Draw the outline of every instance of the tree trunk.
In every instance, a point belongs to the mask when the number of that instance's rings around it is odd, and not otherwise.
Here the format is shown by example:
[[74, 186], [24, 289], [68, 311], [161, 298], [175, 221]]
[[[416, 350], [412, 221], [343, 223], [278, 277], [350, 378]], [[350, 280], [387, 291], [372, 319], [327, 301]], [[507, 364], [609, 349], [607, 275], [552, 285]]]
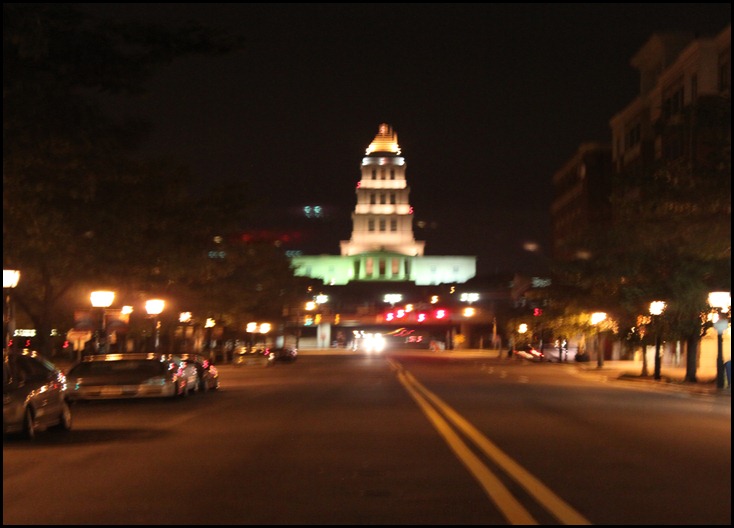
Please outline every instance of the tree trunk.
[[690, 382], [697, 382], [697, 371], [700, 337], [696, 336], [689, 336], [686, 341], [686, 370], [685, 381]]

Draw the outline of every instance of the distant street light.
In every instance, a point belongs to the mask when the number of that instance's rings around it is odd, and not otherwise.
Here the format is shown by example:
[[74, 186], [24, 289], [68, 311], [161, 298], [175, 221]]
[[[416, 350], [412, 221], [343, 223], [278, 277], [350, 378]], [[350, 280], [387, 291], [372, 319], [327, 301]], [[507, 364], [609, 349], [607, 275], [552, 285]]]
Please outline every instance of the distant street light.
[[717, 333], [716, 382], [717, 389], [723, 389], [725, 386], [723, 356], [723, 336], [730, 324], [729, 317], [731, 306], [731, 301], [730, 292], [710, 292], [708, 298], [708, 302], [710, 306], [716, 310], [713, 321], [713, 326]]
[[158, 352], [160, 347], [160, 323], [159, 316], [162, 312], [165, 306], [165, 301], [158, 299], [147, 300], [145, 306], [146, 312], [154, 318], [154, 348], [155, 352]]
[[403, 297], [402, 298], [402, 294], [388, 293], [390, 294], [385, 294], [383, 300], [391, 305], [393, 308], [395, 304], [401, 302]]
[[470, 304], [479, 300], [479, 294], [477, 293], [462, 293], [460, 296], [460, 301], [463, 302], [467, 302]]
[[655, 346], [654, 369], [654, 380], [661, 380], [661, 337], [660, 318], [666, 307], [666, 303], [663, 301], [654, 301], [650, 303], [649, 311], [651, 315], [655, 333]]
[[472, 317], [476, 314], [476, 310], [472, 307], [467, 307], [463, 309], [462, 313], [464, 317]]
[[4, 338], [3, 351], [8, 350], [12, 331], [14, 331], [14, 313], [11, 298], [11, 292], [18, 284], [20, 276], [20, 271], [16, 270], [7, 270], [3, 269], [3, 276], [4, 304], [3, 316], [4, 322]]
[[98, 308], [100, 312], [99, 323], [96, 333], [95, 340], [96, 353], [106, 353], [107, 347], [106, 324], [106, 309], [110, 307], [114, 301], [115, 295], [115, 291], [92, 291], [90, 297], [91, 304], [94, 308]]
[[595, 339], [596, 348], [597, 356], [597, 368], [602, 368], [604, 363], [604, 356], [600, 341], [600, 333], [599, 324], [605, 320], [606, 320], [607, 316], [606, 312], [596, 312], [592, 313], [590, 321], [592, 325], [597, 327]]
[[324, 294], [317, 294], [314, 299], [317, 304], [324, 304], [328, 302], [329, 298], [329, 296]]

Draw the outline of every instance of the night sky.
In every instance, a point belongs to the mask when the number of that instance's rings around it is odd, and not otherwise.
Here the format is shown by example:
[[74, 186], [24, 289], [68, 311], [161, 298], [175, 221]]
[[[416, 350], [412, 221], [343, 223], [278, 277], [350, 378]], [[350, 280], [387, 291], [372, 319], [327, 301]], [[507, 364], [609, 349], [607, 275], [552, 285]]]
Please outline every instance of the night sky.
[[[380, 123], [392, 124], [406, 160], [418, 240], [426, 240], [426, 255], [476, 255], [480, 274], [502, 271], [534, 272], [549, 246], [551, 176], [572, 156], [582, 141], [610, 141], [609, 120], [638, 95], [639, 77], [628, 61], [655, 31], [683, 30], [708, 36], [722, 30], [732, 20], [730, 3], [598, 4], [109, 4], [80, 4], [89, 14], [174, 24], [192, 21], [247, 37], [245, 50], [222, 58], [189, 58], [164, 68], [154, 79], [147, 98], [127, 101], [116, 108], [121, 114], [147, 118], [154, 127], [145, 152], [190, 167], [199, 186], [215, 180], [240, 180], [282, 225], [297, 224], [295, 213], [301, 206], [320, 204], [328, 214], [321, 235], [303, 241], [304, 252], [339, 254], [339, 241], [349, 238], [361, 160]], [[527, 241], [539, 244], [540, 252], [530, 253], [522, 248]]]

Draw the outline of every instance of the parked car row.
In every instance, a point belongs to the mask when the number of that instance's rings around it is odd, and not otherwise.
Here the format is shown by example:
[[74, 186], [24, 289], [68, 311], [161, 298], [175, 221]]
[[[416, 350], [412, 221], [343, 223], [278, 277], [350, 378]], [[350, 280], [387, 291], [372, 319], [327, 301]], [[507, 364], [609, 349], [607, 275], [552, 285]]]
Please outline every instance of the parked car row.
[[3, 354], [3, 436], [19, 435], [32, 440], [38, 432], [51, 428], [66, 430], [71, 430], [72, 416], [70, 404], [75, 401], [86, 400], [163, 397], [180, 398], [194, 392], [203, 392], [219, 389], [219, 374], [215, 366], [199, 354], [174, 355], [154, 353], [140, 354], [107, 354], [87, 356], [70, 368], [66, 374], [35, 352], [26, 350], [21, 352], [8, 352]]
[[182, 397], [194, 392], [218, 388], [218, 374], [215, 367], [202, 357], [195, 354], [187, 354], [186, 356], [152, 353], [142, 354], [109, 354], [88, 356], [67, 371], [68, 397], [71, 401], [80, 400], [159, 397]]

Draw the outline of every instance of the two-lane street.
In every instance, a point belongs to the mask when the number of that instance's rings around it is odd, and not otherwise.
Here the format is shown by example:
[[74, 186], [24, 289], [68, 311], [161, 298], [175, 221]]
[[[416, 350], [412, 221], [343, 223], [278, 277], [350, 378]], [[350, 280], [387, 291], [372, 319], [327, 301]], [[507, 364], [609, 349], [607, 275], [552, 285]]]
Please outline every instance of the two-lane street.
[[6, 440], [3, 446], [3, 524], [679, 524], [729, 524], [731, 519], [730, 399], [644, 390], [622, 383], [603, 383], [572, 366], [501, 359], [398, 354], [380, 355], [302, 355], [296, 362], [263, 367], [220, 366], [221, 390], [172, 400], [82, 402], [74, 405], [74, 427], [70, 433], [44, 433], [33, 442]]

